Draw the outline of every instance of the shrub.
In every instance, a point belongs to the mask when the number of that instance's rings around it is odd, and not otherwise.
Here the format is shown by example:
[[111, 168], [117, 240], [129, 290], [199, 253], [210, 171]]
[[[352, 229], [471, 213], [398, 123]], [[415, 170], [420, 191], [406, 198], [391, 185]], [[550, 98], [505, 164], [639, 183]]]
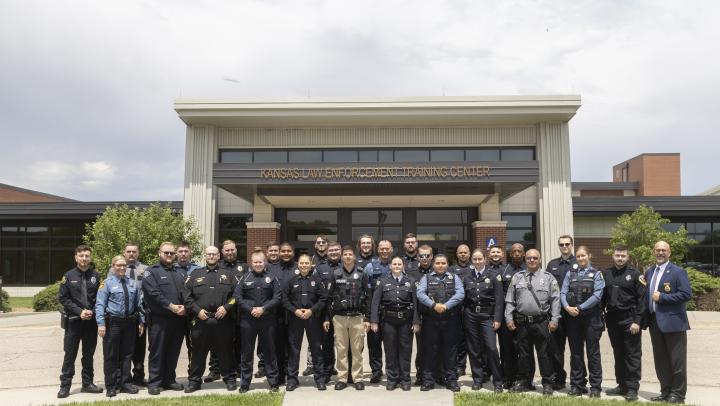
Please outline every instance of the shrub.
[[45, 311], [56, 311], [62, 308], [58, 300], [59, 286], [59, 282], [56, 282], [36, 294], [33, 298], [33, 309], [38, 312]]
[[720, 279], [711, 276], [691, 268], [686, 268], [691, 285], [692, 291], [692, 297], [691, 301], [687, 303], [687, 310], [701, 310], [716, 311], [720, 310], [720, 303], [718, 303], [718, 295], [720, 292]]
[[9, 302], [10, 296], [5, 290], [1, 290], [3, 291], [0, 291], [0, 311], [5, 312], [10, 312], [13, 310], [12, 309]]

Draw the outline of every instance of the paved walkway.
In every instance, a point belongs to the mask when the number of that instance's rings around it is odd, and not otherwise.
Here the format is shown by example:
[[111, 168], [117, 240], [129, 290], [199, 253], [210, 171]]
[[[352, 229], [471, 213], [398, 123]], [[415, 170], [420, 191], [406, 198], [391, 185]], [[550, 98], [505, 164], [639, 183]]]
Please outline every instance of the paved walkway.
[[[56, 399], [59, 372], [62, 361], [62, 342], [63, 332], [59, 327], [59, 313], [19, 314], [0, 314], [0, 404], [4, 406], [54, 404], [105, 399], [104, 395], [92, 395], [79, 393], [79, 378], [75, 382], [70, 397], [63, 400]], [[688, 333], [688, 368], [689, 374], [688, 403], [720, 406], [720, 348], [717, 344], [720, 333], [720, 313], [690, 312], [690, 318], [693, 329]], [[437, 389], [429, 392], [420, 392], [416, 386], [409, 392], [396, 391], [387, 393], [383, 385], [368, 385], [363, 393], [350, 388], [338, 393], [331, 388], [325, 392], [319, 392], [310, 386], [310, 381], [305, 377], [302, 383], [307, 386], [286, 394], [285, 405], [349, 405], [388, 404], [399, 402], [427, 405], [452, 405], [452, 395], [449, 391]], [[657, 394], [658, 386], [654, 371], [649, 335], [646, 331], [643, 335], [643, 377], [640, 396], [646, 399]], [[601, 343], [606, 388], [614, 386], [611, 349], [605, 333]], [[95, 358], [95, 383], [102, 384], [102, 345], [100, 341]], [[214, 393], [227, 394], [222, 383], [204, 384], [198, 395]], [[177, 372], [180, 383], [186, 383], [187, 356], [183, 352]], [[143, 389], [139, 395], [120, 394], [116, 399], [148, 397], [147, 392]], [[257, 381], [252, 385], [252, 390], [266, 390], [265, 382]], [[461, 381], [464, 390], [469, 390], [470, 378], [466, 376]], [[163, 392], [161, 396], [181, 396], [183, 392]], [[80, 370], [78, 358], [77, 376]], [[365, 371], [370, 371], [366, 362]]]

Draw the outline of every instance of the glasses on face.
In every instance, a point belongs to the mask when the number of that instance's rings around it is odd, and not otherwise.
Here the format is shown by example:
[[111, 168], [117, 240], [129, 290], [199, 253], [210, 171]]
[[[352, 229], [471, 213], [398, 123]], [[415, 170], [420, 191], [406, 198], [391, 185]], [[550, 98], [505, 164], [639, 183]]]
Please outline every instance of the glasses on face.
[[219, 256], [219, 254], [217, 253], [205, 253], [205, 256]]
[[119, 268], [125, 268], [128, 266], [125, 264], [115, 264], [114, 267]]
[[532, 261], [536, 261], [540, 258], [532, 256], [531, 256], [530, 257], [526, 257], [527, 260]]
[[327, 244], [327, 241], [321, 240], [319, 240], [314, 243], [317, 245], [322, 245]]
[[176, 253], [172, 251], [164, 251], [162, 252], [164, 255], [173, 256], [176, 254]]
[[423, 259], [427, 259], [431, 257], [433, 255], [431, 254], [418, 254], [418, 257]]
[[568, 247], [572, 245], [571, 243], [558, 243], [559, 247]]

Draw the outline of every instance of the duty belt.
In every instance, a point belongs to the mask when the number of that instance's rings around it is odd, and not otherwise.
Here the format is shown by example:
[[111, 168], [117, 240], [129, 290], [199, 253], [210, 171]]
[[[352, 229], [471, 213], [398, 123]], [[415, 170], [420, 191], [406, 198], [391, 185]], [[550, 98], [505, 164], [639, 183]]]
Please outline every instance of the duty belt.
[[399, 319], [404, 319], [408, 317], [408, 315], [409, 317], [408, 310], [402, 310], [398, 311], [384, 310], [384, 313], [383, 313], [385, 317], [391, 317]]
[[358, 311], [340, 310], [342, 311], [337, 311], [336, 310], [335, 315], [344, 316], [356, 316], [363, 315], [363, 313], [359, 311]]
[[490, 305], [486, 306], [480, 305], [476, 305], [474, 306], [470, 306], [466, 308], [470, 310], [470, 311], [474, 313], [487, 314], [494, 312], [494, 306]]
[[129, 321], [133, 321], [137, 319], [137, 313], [126, 316], [118, 316], [110, 314], [106, 314], [106, 318], [110, 320]]
[[535, 315], [531, 316], [515, 313], [514, 320], [519, 323], [531, 324], [535, 323], [539, 323], [550, 319], [547, 314]]

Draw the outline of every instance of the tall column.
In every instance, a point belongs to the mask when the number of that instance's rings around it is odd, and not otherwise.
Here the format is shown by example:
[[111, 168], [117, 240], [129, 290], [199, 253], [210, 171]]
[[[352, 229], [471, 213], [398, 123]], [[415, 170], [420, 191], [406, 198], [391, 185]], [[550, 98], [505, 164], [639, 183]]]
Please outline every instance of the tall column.
[[538, 204], [538, 239], [544, 263], [556, 254], [555, 242], [560, 235], [573, 233], [573, 218], [571, 188], [570, 159], [569, 132], [567, 122], [541, 122], [538, 129], [537, 157], [539, 161]]
[[186, 134], [186, 150], [183, 213], [186, 218], [193, 217], [196, 221], [203, 238], [203, 243], [206, 246], [214, 243], [215, 236], [216, 200], [216, 191], [212, 181], [212, 170], [217, 154], [215, 126], [188, 126]]

